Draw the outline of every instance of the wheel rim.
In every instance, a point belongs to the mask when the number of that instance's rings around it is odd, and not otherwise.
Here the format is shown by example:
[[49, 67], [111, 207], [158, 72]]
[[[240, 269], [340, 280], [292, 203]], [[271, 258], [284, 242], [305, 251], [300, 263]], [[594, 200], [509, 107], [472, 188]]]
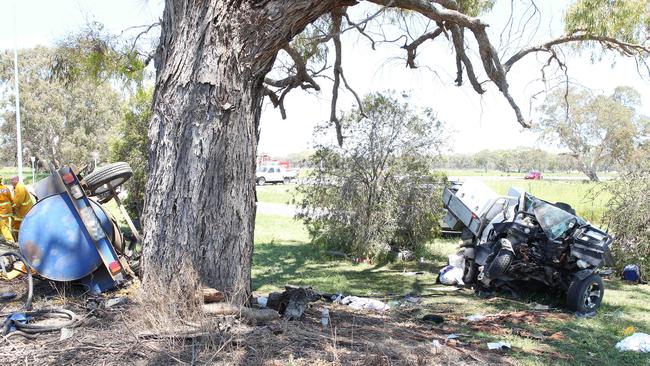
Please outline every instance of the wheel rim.
[[598, 302], [601, 297], [602, 293], [602, 289], [600, 285], [596, 282], [592, 282], [586, 289], [584, 296], [584, 304], [586, 308], [591, 309], [595, 308], [598, 304]]

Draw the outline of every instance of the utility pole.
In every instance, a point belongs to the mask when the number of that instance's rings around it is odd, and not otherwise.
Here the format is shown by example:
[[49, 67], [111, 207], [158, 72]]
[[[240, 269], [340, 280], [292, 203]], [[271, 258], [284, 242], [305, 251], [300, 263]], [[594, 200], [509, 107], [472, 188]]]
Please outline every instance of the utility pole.
[[16, 120], [16, 128], [17, 150], [17, 154], [18, 176], [20, 181], [24, 180], [23, 179], [22, 147], [21, 127], [20, 116], [20, 104], [18, 72], [18, 63], [17, 40], [17, 6], [14, 2], [14, 61], [15, 83], [15, 98]]

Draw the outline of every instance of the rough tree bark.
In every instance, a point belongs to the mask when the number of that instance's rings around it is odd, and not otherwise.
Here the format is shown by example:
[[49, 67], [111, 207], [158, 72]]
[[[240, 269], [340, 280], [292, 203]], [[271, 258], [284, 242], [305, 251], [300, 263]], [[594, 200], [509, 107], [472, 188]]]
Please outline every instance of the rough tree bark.
[[149, 126], [150, 150], [150, 165], [146, 192], [144, 218], [144, 270], [143, 289], [151, 295], [174, 299], [173, 291], [181, 291], [180, 299], [203, 285], [225, 291], [236, 302], [246, 301], [250, 290], [250, 275], [255, 212], [254, 172], [259, 120], [264, 93], [263, 80], [271, 68], [279, 50], [308, 24], [335, 8], [351, 2], [338, 0], [284, 1], [254, 0], [230, 0], [194, 1], [167, 0], [163, 16], [161, 38], [155, 59], [157, 72], [152, 121]]

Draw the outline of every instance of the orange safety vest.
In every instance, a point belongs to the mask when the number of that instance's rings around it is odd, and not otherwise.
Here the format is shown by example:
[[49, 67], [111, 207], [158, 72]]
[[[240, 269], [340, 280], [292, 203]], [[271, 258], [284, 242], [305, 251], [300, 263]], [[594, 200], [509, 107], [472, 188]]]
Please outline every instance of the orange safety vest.
[[25, 217], [25, 216], [29, 210], [33, 205], [32, 197], [23, 183], [18, 183], [14, 189], [14, 196], [13, 200], [14, 210], [14, 214], [17, 219], [21, 219]]
[[11, 217], [13, 212], [13, 201], [11, 191], [6, 185], [0, 184], [0, 218]]

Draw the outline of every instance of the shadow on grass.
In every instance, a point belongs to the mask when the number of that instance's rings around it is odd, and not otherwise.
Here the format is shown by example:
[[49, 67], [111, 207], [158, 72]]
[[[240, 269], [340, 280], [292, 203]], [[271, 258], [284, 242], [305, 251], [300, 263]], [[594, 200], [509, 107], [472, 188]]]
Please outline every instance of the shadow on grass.
[[[467, 333], [469, 342], [477, 342], [483, 350], [487, 341], [504, 340], [511, 342], [515, 347], [509, 356], [519, 363], [529, 365], [574, 365], [595, 364], [618, 365], [649, 365], [647, 354], [617, 352], [614, 345], [624, 337], [623, 330], [631, 326], [637, 331], [646, 332], [650, 329], [650, 286], [626, 284], [616, 279], [607, 280], [604, 302], [596, 317], [588, 319], [577, 318], [572, 313], [543, 313], [539, 321], [519, 324], [506, 320], [495, 325], [501, 333], [474, 331], [464, 318], [474, 313], [491, 314], [513, 311], [530, 311], [533, 303], [547, 304], [561, 309], [564, 304], [564, 296], [539, 289], [535, 292], [520, 291], [520, 297], [513, 297], [500, 292], [495, 299], [482, 299], [469, 290], [430, 294], [430, 288], [435, 286], [435, 273], [447, 261], [443, 255], [435, 256], [433, 264], [418, 266], [417, 262], [405, 262], [377, 265], [355, 264], [346, 259], [332, 258], [311, 245], [303, 242], [291, 241], [276, 242], [272, 241], [255, 245], [253, 276], [253, 288], [263, 292], [280, 289], [287, 283], [305, 286], [311, 286], [320, 291], [400, 299], [389, 295], [418, 294], [423, 298], [423, 303], [408, 309], [395, 307], [396, 313], [390, 313], [410, 321], [427, 313], [444, 315], [449, 332]], [[421, 275], [410, 275], [404, 271], [429, 270]], [[557, 339], [549, 338], [556, 333], [562, 334]], [[529, 334], [542, 335], [532, 339]]]
[[421, 275], [411, 275], [405, 267], [400, 270], [391, 270], [384, 266], [370, 266], [366, 264], [357, 264], [345, 259], [333, 259], [319, 251], [313, 245], [288, 241], [284, 241], [280, 244], [275, 242], [256, 244], [253, 259], [253, 289], [281, 288], [286, 284], [291, 284], [303, 286], [311, 286], [320, 291], [327, 292], [371, 296], [378, 296], [411, 293], [421, 293], [426, 287], [435, 285], [435, 277], [430, 273], [425, 272]]

